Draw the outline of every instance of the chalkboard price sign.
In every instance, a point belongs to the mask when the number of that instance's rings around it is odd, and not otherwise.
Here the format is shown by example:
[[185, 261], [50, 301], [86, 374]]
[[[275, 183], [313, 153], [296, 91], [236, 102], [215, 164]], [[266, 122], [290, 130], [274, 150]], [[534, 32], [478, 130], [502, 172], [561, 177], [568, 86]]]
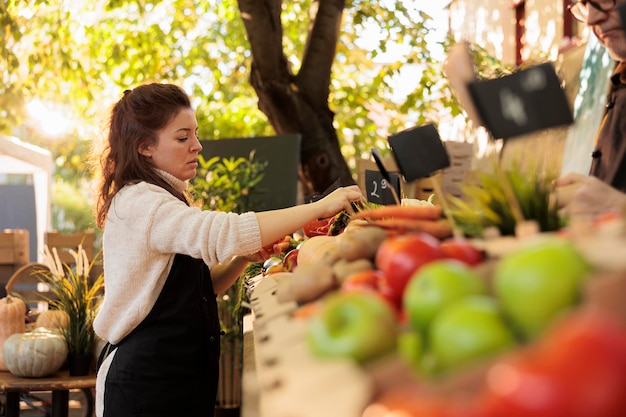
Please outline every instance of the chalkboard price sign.
[[400, 176], [397, 174], [389, 173], [389, 177], [391, 183], [384, 178], [380, 171], [365, 170], [366, 197], [368, 202], [386, 205], [392, 205], [396, 204], [391, 187], [395, 188], [397, 195], [400, 195]]

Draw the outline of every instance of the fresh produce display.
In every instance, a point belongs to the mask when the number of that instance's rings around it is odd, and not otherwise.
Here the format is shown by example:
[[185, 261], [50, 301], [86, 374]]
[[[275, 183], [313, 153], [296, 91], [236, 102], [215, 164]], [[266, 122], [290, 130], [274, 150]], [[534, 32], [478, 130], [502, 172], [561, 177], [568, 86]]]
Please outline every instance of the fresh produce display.
[[[327, 378], [320, 376], [318, 367], [349, 363], [358, 364], [361, 374], [353, 380], [369, 381], [351, 403], [360, 410], [345, 417], [407, 416], [412, 417], [532, 417], [537, 416], [618, 417], [626, 407], [621, 393], [626, 392], [626, 311], [614, 295], [626, 287], [626, 272], [613, 261], [609, 275], [595, 253], [591, 262], [575, 230], [565, 233], [543, 233], [496, 237], [492, 241], [431, 233], [407, 225], [408, 207], [391, 206], [364, 208], [356, 212], [337, 235], [321, 234], [305, 239], [299, 244], [297, 264], [288, 272], [265, 274], [260, 290], [266, 299], [262, 316], [279, 317], [298, 331], [289, 344], [295, 356], [317, 364], [301, 369], [280, 369], [323, 386], [340, 391], [347, 388], [333, 384], [336, 376], [329, 372]], [[601, 223], [601, 228], [616, 248], [626, 240], [626, 220], [619, 217]], [[442, 209], [429, 205], [412, 207], [414, 220], [441, 222]], [[309, 392], [296, 389], [287, 398], [305, 400]], [[261, 319], [262, 330], [278, 319]], [[608, 291], [612, 297], [610, 304], [601, 301]]]
[[396, 384], [376, 396], [364, 410], [361, 417], [384, 417], [397, 416], [420, 417], [554, 417], [558, 416], [579, 417], [622, 417], [626, 408], [626, 359], [626, 331], [624, 324], [611, 315], [591, 309], [583, 309], [565, 316], [550, 326], [550, 331], [545, 332], [535, 343], [512, 351], [492, 362], [478, 375], [451, 392], [433, 390], [418, 381]]

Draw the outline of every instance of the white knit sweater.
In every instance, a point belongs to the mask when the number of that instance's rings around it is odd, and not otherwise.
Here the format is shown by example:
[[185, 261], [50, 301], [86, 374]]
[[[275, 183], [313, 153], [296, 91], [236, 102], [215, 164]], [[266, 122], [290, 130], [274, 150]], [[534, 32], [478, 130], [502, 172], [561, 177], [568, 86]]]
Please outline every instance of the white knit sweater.
[[[161, 187], [143, 182], [126, 186], [116, 194], [109, 209], [103, 235], [103, 244], [105, 291], [103, 303], [94, 323], [94, 329], [99, 336], [113, 344], [118, 343], [136, 327], [149, 313], [162, 289], [171, 267], [175, 254], [186, 254], [198, 259], [202, 258], [209, 267], [228, 260], [233, 256], [251, 254], [261, 249], [260, 231], [256, 215], [252, 212], [241, 214], [205, 211], [188, 206]], [[160, 175], [178, 190], [183, 191], [188, 184], [163, 171], [159, 171]]]

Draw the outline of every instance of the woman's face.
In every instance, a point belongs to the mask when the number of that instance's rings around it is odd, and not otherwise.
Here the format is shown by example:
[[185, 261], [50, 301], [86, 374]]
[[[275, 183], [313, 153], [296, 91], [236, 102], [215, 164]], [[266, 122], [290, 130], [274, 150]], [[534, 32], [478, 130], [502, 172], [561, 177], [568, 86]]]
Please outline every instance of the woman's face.
[[153, 165], [157, 168], [167, 172], [179, 179], [184, 181], [195, 177], [198, 164], [198, 154], [203, 149], [197, 136], [198, 127], [195, 114], [193, 110], [189, 108], [185, 108], [180, 111], [165, 127], [158, 132], [158, 139], [157, 143], [139, 150], [141, 154], [151, 159]]

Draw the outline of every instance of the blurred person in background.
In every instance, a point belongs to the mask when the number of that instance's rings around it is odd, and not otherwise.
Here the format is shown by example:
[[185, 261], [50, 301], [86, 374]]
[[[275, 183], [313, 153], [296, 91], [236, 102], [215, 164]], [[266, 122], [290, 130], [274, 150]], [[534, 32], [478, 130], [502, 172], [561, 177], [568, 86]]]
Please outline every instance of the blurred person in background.
[[626, 156], [626, 87], [626, 36], [626, 32], [620, 14], [620, 7], [625, 7], [626, 0], [611, 0], [589, 1], [582, 0], [571, 3], [568, 8], [571, 14], [578, 20], [588, 25], [601, 44], [606, 48], [612, 58], [616, 60], [617, 64], [611, 76], [611, 87], [607, 100], [605, 115], [597, 134], [595, 148], [591, 154], [592, 162], [589, 176], [569, 173], [555, 181], [556, 194], [564, 215], [569, 216], [591, 218], [610, 211], [623, 211], [626, 206]]

